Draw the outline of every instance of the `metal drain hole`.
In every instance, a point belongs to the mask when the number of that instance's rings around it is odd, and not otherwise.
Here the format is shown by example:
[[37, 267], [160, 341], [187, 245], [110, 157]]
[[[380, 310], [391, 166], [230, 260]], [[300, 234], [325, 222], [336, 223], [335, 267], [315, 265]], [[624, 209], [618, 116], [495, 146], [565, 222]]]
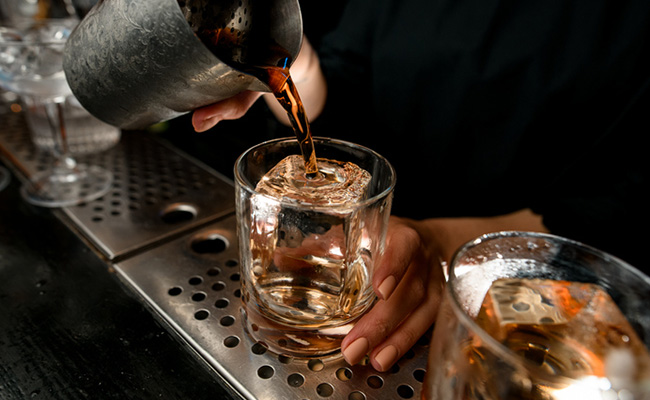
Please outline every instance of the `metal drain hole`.
[[317, 372], [322, 370], [324, 367], [324, 365], [322, 361], [318, 359], [313, 359], [308, 361], [308, 368], [312, 371], [313, 371]]
[[288, 355], [284, 355], [282, 354], [278, 356], [278, 361], [283, 364], [288, 364], [292, 362], [293, 361], [293, 357]]
[[166, 223], [173, 224], [190, 221], [196, 217], [197, 211], [195, 207], [188, 204], [183, 204], [178, 203], [167, 206], [162, 212], [160, 216], [162, 221]]
[[397, 388], [397, 392], [400, 397], [404, 399], [409, 399], [413, 397], [414, 393], [414, 392], [413, 388], [407, 385], [401, 385]]
[[323, 397], [327, 397], [331, 396], [334, 392], [334, 389], [332, 385], [328, 383], [322, 383], [318, 385], [316, 390], [319, 396]]
[[260, 343], [256, 343], [251, 347], [251, 351], [255, 354], [259, 355], [263, 354], [267, 351], [267, 347], [264, 344]]
[[190, 246], [193, 251], [199, 254], [216, 254], [220, 253], [224, 251], [228, 248], [229, 244], [226, 238], [219, 234], [215, 233], [205, 233], [199, 235], [192, 241]]
[[366, 400], [366, 396], [364, 393], [357, 391], [355, 391], [349, 394], [351, 395], [348, 396], [348, 400]]
[[220, 319], [220, 324], [225, 327], [231, 326], [234, 324], [235, 320], [235, 318], [231, 316], [225, 316]]
[[195, 286], [200, 284], [203, 282], [203, 278], [199, 276], [194, 276], [189, 279], [188, 282], [190, 285]]
[[305, 381], [305, 380], [304, 376], [298, 373], [293, 373], [288, 376], [287, 381], [288, 385], [292, 387], [299, 387], [303, 385]]
[[209, 311], [205, 310], [199, 310], [194, 314], [194, 318], [198, 320], [204, 320], [208, 318], [209, 316]]
[[383, 385], [383, 380], [380, 376], [374, 375], [368, 377], [367, 382], [368, 386], [374, 389], [378, 389], [382, 387]]
[[225, 289], [226, 288], [226, 284], [223, 282], [220, 281], [215, 283], [212, 286], [212, 290], [215, 291], [220, 291]]
[[270, 379], [274, 374], [274, 370], [271, 366], [265, 365], [261, 367], [260, 367], [257, 372], [258, 376], [263, 379]]
[[417, 369], [413, 372], [413, 376], [415, 380], [422, 383], [424, 380], [424, 379], [426, 372], [424, 369]]
[[171, 296], [176, 296], [181, 294], [182, 292], [182, 288], [178, 287], [173, 287], [168, 290], [168, 294]]
[[195, 292], [191, 297], [192, 301], [199, 302], [205, 300], [206, 296], [207, 297], [206, 293], [202, 292]]
[[224, 345], [229, 348], [233, 348], [240, 344], [240, 339], [236, 336], [229, 336], [224, 339]]
[[215, 307], [220, 308], [226, 308], [229, 304], [229, 300], [225, 298], [220, 298], [222, 299], [218, 299], [215, 303]]
[[343, 381], [347, 381], [351, 379], [352, 377], [352, 371], [348, 368], [343, 367], [345, 368], [340, 368], [336, 371], [336, 375], [339, 380]]

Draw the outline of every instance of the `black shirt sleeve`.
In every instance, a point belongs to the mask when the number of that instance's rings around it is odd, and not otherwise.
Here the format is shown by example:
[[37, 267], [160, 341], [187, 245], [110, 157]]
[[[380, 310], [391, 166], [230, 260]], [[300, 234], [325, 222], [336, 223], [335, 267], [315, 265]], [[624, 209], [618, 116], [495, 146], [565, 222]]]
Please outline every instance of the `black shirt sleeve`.
[[314, 124], [316, 135], [337, 137], [367, 145], [387, 157], [398, 171], [393, 213], [414, 218], [498, 215], [529, 207], [542, 214], [551, 232], [596, 246], [637, 265], [645, 262], [639, 254], [645, 244], [639, 231], [648, 221], [646, 133], [650, 127], [646, 86], [650, 76], [650, 1], [582, 0], [565, 1], [526, 0], [349, 0], [338, 26], [322, 42], [320, 57], [330, 88], [325, 114]]

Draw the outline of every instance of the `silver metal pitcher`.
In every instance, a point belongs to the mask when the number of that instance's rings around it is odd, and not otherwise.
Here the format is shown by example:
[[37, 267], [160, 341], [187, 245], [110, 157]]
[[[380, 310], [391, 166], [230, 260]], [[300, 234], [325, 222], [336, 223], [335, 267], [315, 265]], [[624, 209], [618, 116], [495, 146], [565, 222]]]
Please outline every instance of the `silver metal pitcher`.
[[69, 85], [80, 103], [91, 113], [107, 123], [126, 129], [140, 129], [161, 121], [168, 120], [198, 108], [233, 96], [245, 90], [269, 91], [267, 86], [252, 76], [233, 68], [233, 60], [221, 60], [202, 43], [195, 33], [197, 27], [211, 24], [236, 34], [239, 41], [229, 57], [236, 59], [242, 51], [261, 49], [271, 44], [278, 45], [287, 52], [289, 64], [298, 55], [302, 39], [302, 19], [298, 0], [99, 0], [73, 32], [67, 42], [64, 57], [64, 68]]

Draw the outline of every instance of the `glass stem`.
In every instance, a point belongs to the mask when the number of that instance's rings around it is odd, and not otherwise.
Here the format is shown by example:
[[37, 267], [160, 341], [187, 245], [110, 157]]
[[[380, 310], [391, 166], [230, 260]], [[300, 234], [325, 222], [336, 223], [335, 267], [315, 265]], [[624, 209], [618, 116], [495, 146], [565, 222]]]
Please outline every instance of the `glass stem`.
[[65, 99], [61, 100], [49, 101], [45, 103], [45, 108], [48, 122], [52, 132], [55, 150], [55, 155], [56, 159], [55, 164], [55, 168], [62, 168], [68, 170], [73, 170], [77, 164], [73, 157], [71, 156], [67, 140], [66, 124], [65, 124], [63, 107]]

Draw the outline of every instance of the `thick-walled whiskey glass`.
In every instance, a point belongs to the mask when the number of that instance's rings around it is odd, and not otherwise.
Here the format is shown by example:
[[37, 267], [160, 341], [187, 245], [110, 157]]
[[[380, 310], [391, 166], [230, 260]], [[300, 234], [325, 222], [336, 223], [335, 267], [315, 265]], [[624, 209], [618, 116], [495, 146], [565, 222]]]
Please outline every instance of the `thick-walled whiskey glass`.
[[423, 387], [422, 399], [646, 399], [650, 394], [650, 359], [647, 348], [650, 341], [650, 279], [622, 260], [580, 243], [553, 235], [525, 232], [502, 232], [483, 236], [465, 245], [457, 252], [450, 265], [448, 283], [431, 342], [427, 374]]
[[360, 316], [371, 307], [376, 298], [371, 283], [373, 271], [383, 254], [395, 180], [394, 170], [387, 160], [370, 149], [354, 144], [333, 139], [313, 138], [319, 159], [353, 163], [370, 174], [365, 195], [356, 200], [334, 205], [315, 204], [272, 196], [258, 192], [258, 181], [288, 155], [300, 154], [299, 142], [294, 138], [265, 142], [246, 151], [236, 162], [235, 170], [238, 229], [241, 252], [243, 317], [248, 334], [276, 353], [300, 357], [317, 356], [335, 353], [340, 349], [341, 341]]

